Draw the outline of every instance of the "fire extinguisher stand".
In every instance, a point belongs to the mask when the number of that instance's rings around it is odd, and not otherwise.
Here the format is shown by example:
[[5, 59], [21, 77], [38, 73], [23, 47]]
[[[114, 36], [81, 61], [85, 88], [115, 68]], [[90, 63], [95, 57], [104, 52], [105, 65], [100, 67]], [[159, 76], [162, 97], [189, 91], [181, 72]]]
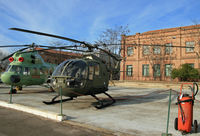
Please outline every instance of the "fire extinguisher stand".
[[[184, 134], [189, 133], [192, 131], [192, 125], [195, 133], [197, 133], [198, 125], [197, 120], [194, 120], [194, 125], [193, 122], [193, 108], [195, 97], [198, 92], [198, 84], [196, 83], [183, 83], [182, 85], [181, 83], [180, 93], [177, 99], [178, 111], [178, 116], [175, 120], [174, 123], [174, 127], [175, 129], [180, 131]], [[192, 93], [191, 97], [189, 94], [183, 93], [182, 88], [183, 90], [183, 85], [191, 85], [189, 86], [190, 88]], [[196, 88], [196, 92], [195, 90]]]

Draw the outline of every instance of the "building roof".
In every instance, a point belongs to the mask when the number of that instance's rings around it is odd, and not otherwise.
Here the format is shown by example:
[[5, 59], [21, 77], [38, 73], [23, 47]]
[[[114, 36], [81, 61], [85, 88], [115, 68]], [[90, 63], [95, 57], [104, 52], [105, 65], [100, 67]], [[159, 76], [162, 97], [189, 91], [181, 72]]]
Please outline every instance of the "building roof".
[[43, 50], [45, 48], [38, 48], [38, 47], [34, 49], [38, 50], [42, 50], [44, 51], [42, 52], [47, 52], [55, 54], [60, 54], [70, 56], [82, 56], [82, 54], [78, 53], [68, 52], [56, 50], [48, 49], [50, 50]]
[[[153, 30], [141, 33], [137, 33], [134, 35], [139, 35], [154, 34], [164, 32], [171, 32], [176, 31], [181, 29], [182, 30], [196, 29], [196, 28], [200, 29], [200, 24], [196, 24], [198, 25], [183, 26], [182, 27], [168, 28], [156, 30]], [[127, 37], [131, 36], [135, 36], [133, 35], [128, 35]]]

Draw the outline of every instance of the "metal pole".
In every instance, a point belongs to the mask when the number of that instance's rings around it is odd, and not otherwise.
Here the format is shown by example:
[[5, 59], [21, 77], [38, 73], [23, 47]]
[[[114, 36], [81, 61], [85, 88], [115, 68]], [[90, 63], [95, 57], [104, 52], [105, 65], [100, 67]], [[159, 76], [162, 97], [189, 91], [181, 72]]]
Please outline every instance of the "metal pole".
[[12, 95], [13, 85], [11, 85], [10, 90], [10, 104], [12, 104]]
[[62, 101], [62, 87], [60, 85], [59, 89], [60, 93], [60, 115], [63, 116]]
[[171, 92], [172, 90], [170, 88], [169, 97], [168, 110], [167, 124], [166, 133], [162, 133], [162, 135], [160, 136], [172, 136], [172, 134], [168, 134], [168, 128], [169, 124], [170, 112], [171, 98]]
[[168, 134], [168, 128], [169, 124], [170, 112], [171, 98], [171, 90], [170, 88], [169, 99], [168, 108], [168, 112], [167, 125], [166, 134]]
[[125, 70], [125, 63], [126, 59], [125, 56], [126, 58], [125, 54], [126, 50], [125, 43], [125, 37], [124, 35], [123, 42], [123, 82], [125, 79], [125, 73], [126, 75]]

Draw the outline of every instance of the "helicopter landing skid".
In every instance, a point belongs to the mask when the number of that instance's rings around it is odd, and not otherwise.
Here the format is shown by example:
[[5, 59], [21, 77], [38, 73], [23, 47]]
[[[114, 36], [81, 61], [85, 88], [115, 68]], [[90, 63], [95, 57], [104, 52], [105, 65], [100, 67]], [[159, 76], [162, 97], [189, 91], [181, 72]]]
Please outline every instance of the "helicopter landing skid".
[[[48, 101], [43, 101], [43, 103], [49, 105], [59, 103], [61, 102], [61, 100], [54, 100], [60, 96], [61, 95], [56, 95], [58, 96], [53, 97], [51, 101], [47, 102]], [[71, 97], [67, 99], [62, 99], [62, 103], [63, 102], [73, 100], [73, 97]]]
[[98, 97], [93, 94], [91, 96], [95, 98], [98, 102], [98, 104], [94, 106], [96, 107], [94, 108], [101, 109], [111, 105], [116, 102], [116, 100], [108, 94], [105, 92], [104, 93], [105, 95], [109, 97], [112, 101], [110, 102], [106, 102], [105, 104], [104, 100], [100, 100]]

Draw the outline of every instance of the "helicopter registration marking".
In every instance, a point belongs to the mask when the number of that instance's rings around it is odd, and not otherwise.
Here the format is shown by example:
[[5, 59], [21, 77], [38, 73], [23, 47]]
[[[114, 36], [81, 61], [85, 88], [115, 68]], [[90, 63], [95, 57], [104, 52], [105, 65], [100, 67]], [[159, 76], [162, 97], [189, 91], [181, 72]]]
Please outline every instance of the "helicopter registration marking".
[[40, 78], [40, 76], [38, 75], [33, 75], [32, 78]]

